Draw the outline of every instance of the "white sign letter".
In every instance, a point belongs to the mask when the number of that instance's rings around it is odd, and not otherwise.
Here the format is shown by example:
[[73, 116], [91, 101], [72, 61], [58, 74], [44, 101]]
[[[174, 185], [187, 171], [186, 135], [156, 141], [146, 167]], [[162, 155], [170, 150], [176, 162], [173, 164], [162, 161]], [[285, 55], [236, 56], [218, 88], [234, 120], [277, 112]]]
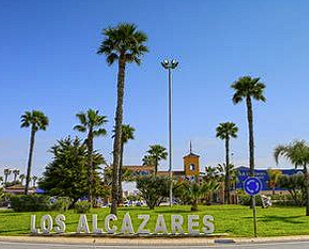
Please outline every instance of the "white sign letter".
[[158, 215], [156, 224], [155, 233], [156, 234], [160, 232], [164, 233], [162, 234], [167, 234], [167, 229], [166, 224], [164, 218], [164, 216], [162, 215]]
[[55, 221], [58, 226], [59, 227], [55, 227], [54, 229], [56, 233], [64, 233], [66, 229], [66, 226], [64, 222], [65, 220], [65, 216], [61, 214], [59, 214], [55, 219]]
[[180, 234], [184, 234], [184, 231], [182, 227], [183, 221], [183, 216], [181, 215], [172, 215], [171, 218], [171, 228], [172, 234], [176, 234], [177, 229]]
[[138, 215], [138, 219], [143, 219], [143, 220], [139, 227], [137, 231], [138, 234], [148, 234], [151, 232], [147, 229], [145, 229], [145, 227], [147, 224], [150, 218], [150, 216], [148, 215]]
[[88, 224], [87, 218], [85, 214], [81, 214], [83, 215], [80, 215], [80, 217], [77, 229], [77, 233], [85, 232], [86, 233], [90, 233], [89, 227]]
[[[41, 220], [41, 228], [43, 233], [46, 234], [47, 234], [52, 230], [53, 226], [53, 221], [51, 216], [49, 215], [44, 215]], [[46, 227], [46, 223], [47, 221], [47, 225]]]
[[[188, 230], [190, 234], [195, 234], [195, 235], [200, 233], [199, 230], [199, 216], [197, 215], [188, 215]], [[193, 229], [196, 228], [198, 229]]]
[[213, 217], [209, 215], [205, 215], [203, 218], [203, 225], [204, 223], [203, 232], [206, 234], [212, 234], [214, 231], [214, 225], [213, 223], [214, 219]]
[[36, 219], [36, 215], [31, 215], [31, 233], [36, 234], [40, 233], [39, 232], [39, 231], [40, 230], [35, 228]]
[[94, 214], [92, 215], [92, 219], [93, 233], [96, 234], [101, 234], [103, 233], [102, 229], [98, 228], [97, 225], [97, 219], [98, 221], [97, 216], [98, 215]]
[[105, 221], [105, 229], [107, 233], [112, 234], [116, 232], [117, 228], [116, 226], [112, 226], [114, 227], [110, 228], [110, 221], [113, 220], [117, 220], [117, 216], [113, 214], [110, 214], [106, 216]]
[[126, 213], [123, 219], [121, 231], [121, 233], [129, 233], [133, 234], [134, 232], [134, 231], [130, 215], [128, 214], [130, 213]]

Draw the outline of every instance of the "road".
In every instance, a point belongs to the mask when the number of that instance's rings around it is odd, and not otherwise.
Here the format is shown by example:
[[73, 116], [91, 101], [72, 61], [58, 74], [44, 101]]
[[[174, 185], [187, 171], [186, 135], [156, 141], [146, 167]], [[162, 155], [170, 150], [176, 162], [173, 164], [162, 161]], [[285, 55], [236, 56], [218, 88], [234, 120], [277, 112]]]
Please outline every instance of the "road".
[[151, 248], [160, 249], [175, 249], [173, 248], [182, 249], [201, 249], [205, 248], [209, 249], [228, 248], [236, 248], [269, 249], [278, 249], [276, 248], [285, 249], [302, 249], [309, 248], [309, 241], [289, 242], [260, 243], [240, 244], [222, 244], [205, 246], [203, 245], [165, 245], [145, 245], [141, 246], [121, 245], [89, 245], [67, 244], [52, 244], [38, 243], [34, 243], [24, 242], [26, 243], [18, 242], [0, 242], [0, 249], [34, 249], [38, 248], [43, 249], [64, 249], [68, 248], [77, 249], [136, 249], [153, 249]]

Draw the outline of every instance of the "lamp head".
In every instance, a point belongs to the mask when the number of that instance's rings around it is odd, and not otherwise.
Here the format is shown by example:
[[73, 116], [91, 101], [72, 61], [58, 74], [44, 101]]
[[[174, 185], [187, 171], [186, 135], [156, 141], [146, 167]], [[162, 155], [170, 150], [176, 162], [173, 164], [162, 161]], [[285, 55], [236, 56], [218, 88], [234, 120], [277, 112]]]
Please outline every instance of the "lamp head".
[[169, 67], [169, 61], [166, 59], [162, 61], [161, 64], [165, 69], [168, 69]]
[[172, 69], [176, 68], [178, 64], [178, 61], [175, 59], [174, 58], [171, 62], [171, 65]]

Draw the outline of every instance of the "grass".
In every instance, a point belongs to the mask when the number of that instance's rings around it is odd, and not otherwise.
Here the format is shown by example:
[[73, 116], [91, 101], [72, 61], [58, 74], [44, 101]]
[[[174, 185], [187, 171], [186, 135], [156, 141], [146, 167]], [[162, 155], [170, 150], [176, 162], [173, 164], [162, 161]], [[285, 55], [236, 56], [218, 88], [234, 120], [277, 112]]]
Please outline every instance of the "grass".
[[[228, 233], [232, 236], [243, 237], [251, 237], [253, 234], [252, 211], [249, 207], [237, 205], [221, 205], [219, 206], [200, 206], [200, 211], [192, 213], [189, 206], [174, 206], [172, 209], [168, 207], [161, 207], [151, 210], [145, 207], [141, 207], [119, 208], [118, 215], [118, 219], [115, 223], [120, 231], [122, 219], [125, 213], [129, 212], [133, 222], [133, 226], [136, 231], [141, 221], [137, 219], [137, 214], [150, 214], [151, 217], [146, 228], [153, 232], [155, 227], [156, 219], [158, 214], [163, 214], [169, 231], [170, 231], [170, 214], [181, 214], [184, 218], [184, 228], [187, 233], [187, 215], [194, 214], [200, 215], [200, 228], [202, 228], [202, 216], [207, 214], [213, 216], [215, 220], [215, 233]], [[297, 207], [272, 207], [268, 209], [262, 209], [257, 207], [258, 227], [258, 236], [302, 235], [309, 234], [309, 217], [305, 217], [305, 209]], [[30, 217], [32, 213], [18, 213], [11, 211], [0, 211], [0, 235], [18, 235], [30, 233]], [[66, 232], [76, 232], [79, 215], [71, 210], [65, 213], [66, 219]], [[103, 228], [105, 216], [109, 213], [109, 209], [103, 208], [101, 209], [94, 209], [91, 213], [87, 214], [90, 229], [92, 229], [91, 220], [92, 222], [92, 213], [98, 215], [98, 227]], [[46, 214], [51, 214], [53, 218], [60, 212], [36, 212], [38, 226], [41, 217]]]

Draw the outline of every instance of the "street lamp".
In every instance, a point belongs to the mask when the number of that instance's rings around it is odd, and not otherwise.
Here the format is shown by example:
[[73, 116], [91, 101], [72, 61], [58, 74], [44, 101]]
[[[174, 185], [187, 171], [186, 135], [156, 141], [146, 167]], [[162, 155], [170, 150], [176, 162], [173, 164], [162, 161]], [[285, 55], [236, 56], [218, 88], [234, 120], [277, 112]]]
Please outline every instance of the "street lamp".
[[173, 196], [172, 189], [173, 185], [172, 178], [173, 180], [172, 167], [172, 69], [174, 69], [177, 67], [178, 63], [175, 59], [173, 59], [170, 61], [166, 59], [162, 61], [161, 64], [164, 68], [168, 70], [168, 76], [169, 96], [168, 100], [169, 110], [169, 175], [171, 183], [170, 184], [169, 196], [170, 198], [170, 205], [172, 208], [173, 202]]

